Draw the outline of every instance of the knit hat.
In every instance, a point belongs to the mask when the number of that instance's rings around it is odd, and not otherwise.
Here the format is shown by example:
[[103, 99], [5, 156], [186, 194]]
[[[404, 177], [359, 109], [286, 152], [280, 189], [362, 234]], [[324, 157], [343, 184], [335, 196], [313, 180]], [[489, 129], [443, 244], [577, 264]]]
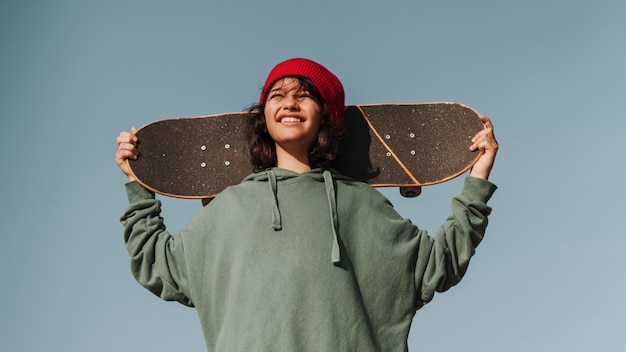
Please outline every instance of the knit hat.
[[302, 58], [293, 58], [280, 63], [273, 68], [268, 77], [264, 85], [260, 98], [260, 104], [264, 106], [266, 98], [265, 93], [274, 83], [283, 78], [291, 76], [300, 76], [308, 78], [319, 92], [327, 106], [332, 125], [339, 128], [342, 125], [344, 112], [344, 92], [342, 84], [335, 75], [323, 66], [311, 60]]

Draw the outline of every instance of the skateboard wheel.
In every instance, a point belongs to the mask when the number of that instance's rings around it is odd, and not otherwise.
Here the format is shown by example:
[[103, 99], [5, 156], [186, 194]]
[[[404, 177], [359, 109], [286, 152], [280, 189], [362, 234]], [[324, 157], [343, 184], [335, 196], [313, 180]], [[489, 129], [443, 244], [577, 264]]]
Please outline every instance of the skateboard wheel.
[[421, 193], [421, 186], [406, 186], [404, 187], [400, 187], [400, 192], [403, 197], [409, 198], [413, 198], [419, 196]]

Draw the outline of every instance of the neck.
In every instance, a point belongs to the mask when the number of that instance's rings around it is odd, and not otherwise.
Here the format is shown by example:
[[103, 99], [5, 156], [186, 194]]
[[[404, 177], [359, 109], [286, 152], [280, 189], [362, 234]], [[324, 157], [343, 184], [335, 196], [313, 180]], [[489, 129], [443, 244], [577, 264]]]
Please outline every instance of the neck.
[[308, 158], [308, 153], [303, 153], [295, 154], [288, 151], [276, 145], [277, 167], [284, 169], [290, 170], [299, 173], [303, 173], [311, 170]]

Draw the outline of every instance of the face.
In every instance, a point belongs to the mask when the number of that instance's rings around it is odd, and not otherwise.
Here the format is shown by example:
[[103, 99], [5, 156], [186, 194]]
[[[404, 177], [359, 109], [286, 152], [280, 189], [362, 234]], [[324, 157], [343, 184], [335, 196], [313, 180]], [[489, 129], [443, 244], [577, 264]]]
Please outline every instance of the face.
[[317, 138], [321, 123], [321, 108], [317, 101], [305, 90], [301, 86], [298, 79], [287, 77], [276, 82], [267, 95], [264, 111], [267, 127], [270, 135], [275, 142], [277, 147], [293, 153], [306, 153]]

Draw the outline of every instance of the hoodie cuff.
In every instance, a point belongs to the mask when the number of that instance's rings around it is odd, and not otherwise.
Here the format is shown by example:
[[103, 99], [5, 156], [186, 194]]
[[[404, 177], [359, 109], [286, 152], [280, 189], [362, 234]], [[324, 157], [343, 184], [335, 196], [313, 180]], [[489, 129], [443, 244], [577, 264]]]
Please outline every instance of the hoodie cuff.
[[484, 179], [470, 176], [468, 176], [465, 180], [464, 186], [462, 191], [462, 195], [473, 201], [479, 201], [485, 203], [487, 203], [497, 188], [497, 186], [489, 181]]
[[154, 192], [148, 190], [142, 186], [136, 181], [132, 181], [125, 184], [125, 188], [126, 190], [129, 203], [133, 203], [135, 201], [147, 199], [155, 199], [155, 195]]

